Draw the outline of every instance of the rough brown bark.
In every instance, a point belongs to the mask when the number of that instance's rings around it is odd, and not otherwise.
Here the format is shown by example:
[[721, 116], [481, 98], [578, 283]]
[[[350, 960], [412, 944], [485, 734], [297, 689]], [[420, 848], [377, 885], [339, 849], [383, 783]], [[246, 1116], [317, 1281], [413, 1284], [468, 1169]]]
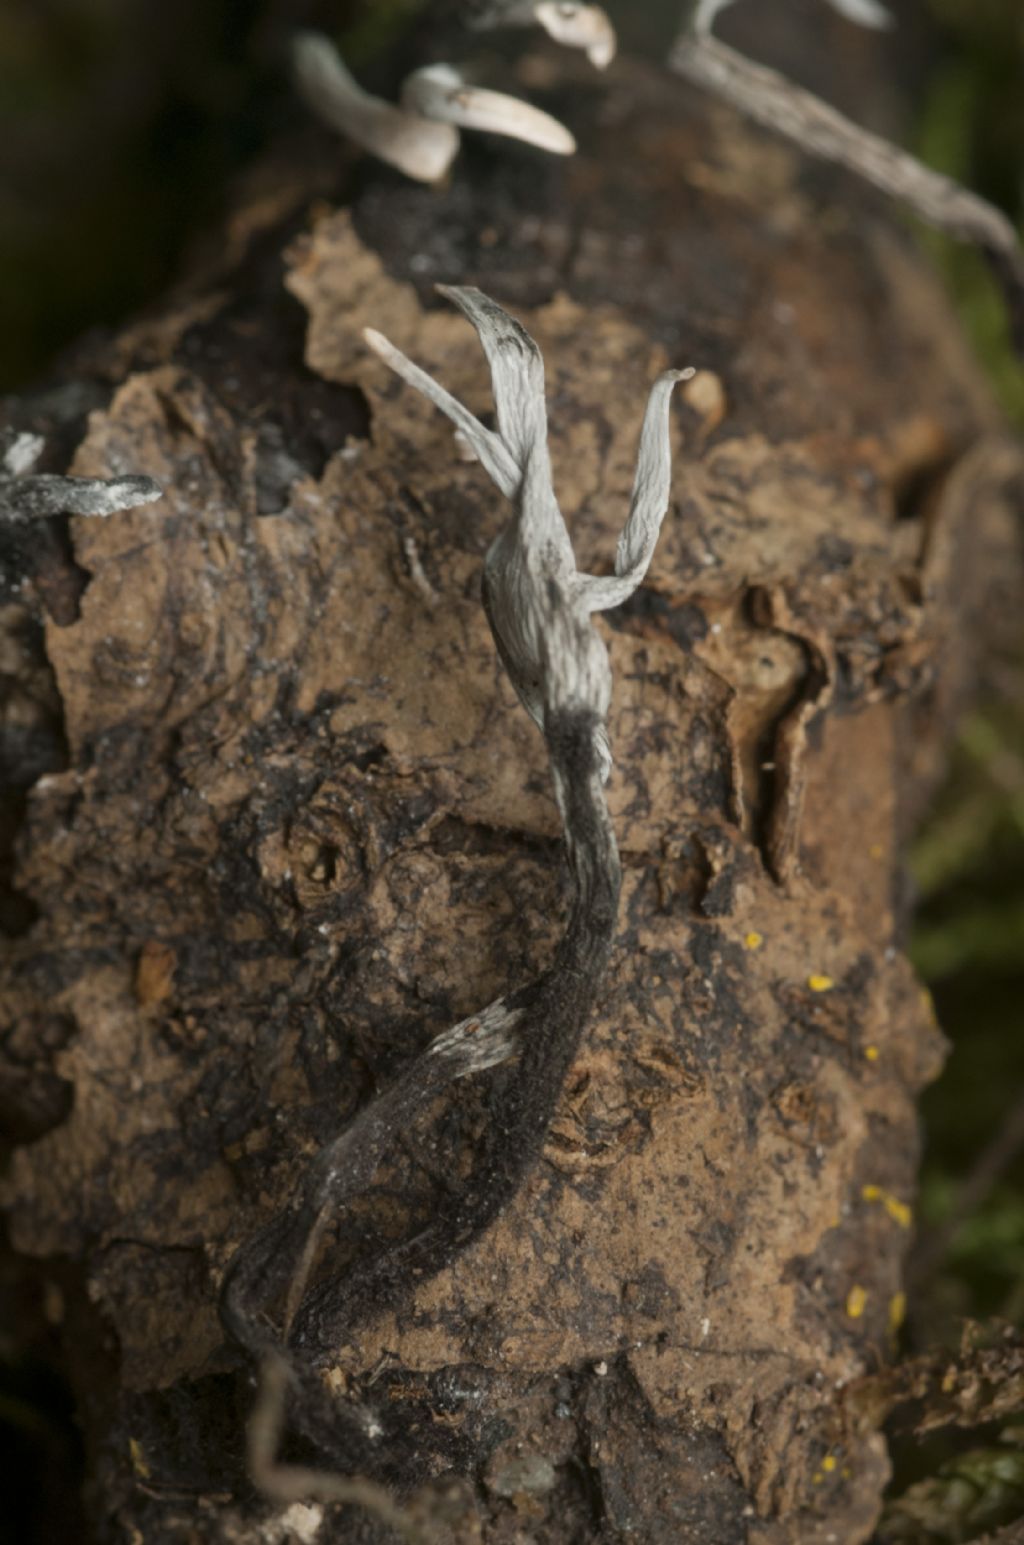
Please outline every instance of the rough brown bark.
[[[212, 279], [74, 366], [96, 405], [71, 466], [79, 474], [145, 470], [167, 487], [162, 504], [50, 537], [6, 620], [31, 660], [31, 619], [45, 614], [45, 654], [17, 701], [48, 771], [16, 764], [27, 793], [15, 882], [38, 916], [12, 948], [4, 1088], [23, 1125], [6, 1190], [14, 1248], [46, 1263], [89, 1438], [96, 1537], [120, 1541], [388, 1538], [368, 1512], [322, 1505], [276, 1510], [248, 1486], [241, 1441], [250, 1383], [218, 1327], [217, 1284], [234, 1248], [287, 1201], [312, 1154], [432, 1035], [545, 967], [558, 929], [562, 870], [542, 744], [499, 669], [478, 598], [481, 558], [504, 516], [480, 469], [460, 461], [448, 425], [365, 353], [359, 329], [378, 326], [481, 413], [489, 408], [485, 369], [470, 329], [434, 303], [432, 281], [478, 283], [521, 317], [546, 355], [556, 481], [583, 568], [607, 571], [626, 500], [646, 384], [669, 362], [702, 369], [678, 415], [674, 503], [646, 586], [605, 622], [614, 672], [612, 809], [625, 866], [619, 937], [609, 974], [540, 1159], [497, 1224], [439, 1272], [359, 1314], [324, 1374], [330, 1398], [379, 1427], [375, 1473], [456, 1541], [851, 1542], [868, 1538], [887, 1471], [883, 1439], [852, 1421], [844, 1393], [890, 1346], [916, 1161], [915, 1095], [941, 1064], [941, 1037], [901, 949], [900, 843], [936, 772], [952, 709], [967, 685], [982, 615], [1015, 573], [1007, 492], [1021, 468], [933, 281], [888, 218], [858, 192], [652, 71], [624, 63], [608, 84], [580, 75], [561, 107], [584, 148], [565, 165], [506, 147], [467, 145], [450, 186], [426, 191], [366, 165], [324, 181], [295, 156], [266, 177]], [[467, 1166], [480, 1123], [501, 1120], [500, 1091], [484, 1075], [428, 1133], [411, 1132], [390, 1176], [333, 1244], [336, 1262], [401, 1233]], [[67, 382], [57, 408], [72, 425], [84, 389]], [[52, 430], [53, 398], [14, 409]]]

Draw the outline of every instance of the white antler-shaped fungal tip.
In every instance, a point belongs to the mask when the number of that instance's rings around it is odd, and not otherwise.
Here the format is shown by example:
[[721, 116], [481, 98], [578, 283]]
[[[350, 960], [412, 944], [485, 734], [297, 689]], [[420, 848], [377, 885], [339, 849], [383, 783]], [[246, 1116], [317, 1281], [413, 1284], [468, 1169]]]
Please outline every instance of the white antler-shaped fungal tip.
[[591, 64], [600, 69], [606, 68], [614, 59], [617, 49], [617, 37], [610, 19], [605, 11], [597, 5], [567, 3], [563, 0], [542, 0], [534, 6], [534, 16], [554, 40], [566, 46], [584, 49]]
[[404, 107], [433, 121], [470, 129], [495, 133], [522, 141], [556, 154], [572, 154], [577, 146], [568, 129], [553, 117], [519, 98], [467, 84], [452, 66], [440, 64], [414, 71], [403, 84], [401, 98]]
[[527, 711], [543, 730], [549, 713], [573, 704], [595, 714], [594, 747], [602, 777], [607, 777], [611, 764], [604, 722], [611, 687], [605, 647], [589, 622], [590, 613], [619, 604], [639, 586], [647, 570], [670, 497], [669, 401], [675, 384], [694, 375], [693, 369], [664, 371], [652, 385], [643, 423], [630, 513], [618, 545], [614, 576], [598, 577], [580, 573], [552, 484], [548, 450], [543, 360], [536, 344], [522, 325], [477, 288], [436, 286], [474, 324], [490, 365], [498, 432], [489, 431], [462, 404], [372, 328], [365, 331], [366, 341], [391, 368], [441, 409], [459, 429], [499, 489], [515, 504], [517, 518], [496, 537], [486, 557], [484, 583], [487, 612], [500, 656]]

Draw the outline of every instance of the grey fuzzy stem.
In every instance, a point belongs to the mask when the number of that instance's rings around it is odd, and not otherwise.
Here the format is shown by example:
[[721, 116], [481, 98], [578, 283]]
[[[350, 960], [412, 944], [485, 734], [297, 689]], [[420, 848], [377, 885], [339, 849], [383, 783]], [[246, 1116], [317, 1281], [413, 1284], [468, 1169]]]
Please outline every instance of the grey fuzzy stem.
[[271, 1352], [266, 1355], [260, 1367], [258, 1394], [247, 1425], [247, 1452], [251, 1479], [265, 1495], [282, 1504], [314, 1500], [358, 1506], [413, 1545], [427, 1545], [437, 1537], [427, 1533], [401, 1508], [397, 1506], [383, 1488], [363, 1478], [347, 1478], [301, 1466], [281, 1463], [276, 1456], [285, 1420], [291, 1373], [287, 1360], [279, 1354]]
[[685, 33], [678, 39], [669, 60], [672, 70], [687, 81], [713, 94], [761, 126], [784, 137], [808, 153], [844, 167], [899, 202], [929, 224], [961, 240], [976, 244], [986, 255], [1005, 293], [1015, 349], [1024, 356], [1024, 257], [1015, 228], [1006, 215], [947, 176], [929, 169], [913, 156], [883, 138], [856, 125], [837, 110], [768, 67], [756, 63], [713, 37]]
[[0, 521], [9, 524], [25, 524], [37, 519], [63, 514], [102, 517], [153, 502], [161, 497], [162, 489], [153, 479], [142, 475], [130, 475], [108, 479], [94, 479], [45, 474], [0, 478]]

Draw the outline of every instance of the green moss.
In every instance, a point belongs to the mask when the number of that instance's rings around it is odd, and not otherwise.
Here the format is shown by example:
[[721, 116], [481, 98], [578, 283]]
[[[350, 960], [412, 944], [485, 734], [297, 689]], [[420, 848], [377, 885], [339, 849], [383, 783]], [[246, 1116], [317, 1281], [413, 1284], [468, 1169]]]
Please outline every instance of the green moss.
[[356, 67], [369, 58], [382, 52], [397, 40], [418, 11], [422, 9], [424, 0], [374, 0], [362, 8], [362, 13], [352, 20], [339, 35], [346, 60]]
[[[1008, 210], [1020, 226], [1024, 212], [1020, 172], [1024, 135], [1024, 14], [1016, 0], [930, 0], [931, 9], [944, 32], [946, 55], [933, 74], [921, 117], [917, 149], [924, 162], [976, 189]], [[922, 235], [944, 277], [973, 344], [988, 368], [1003, 407], [1016, 424], [1024, 425], [1024, 373], [1011, 348], [1003, 297], [984, 259], [975, 250], [929, 231]]]
[[1019, 1446], [1022, 1434], [1010, 1427], [1002, 1436], [1004, 1442], [962, 1453], [941, 1466], [936, 1475], [914, 1485], [897, 1501], [890, 1503], [876, 1537], [880, 1545], [961, 1545], [1019, 1518], [1024, 1510], [1024, 1447]]

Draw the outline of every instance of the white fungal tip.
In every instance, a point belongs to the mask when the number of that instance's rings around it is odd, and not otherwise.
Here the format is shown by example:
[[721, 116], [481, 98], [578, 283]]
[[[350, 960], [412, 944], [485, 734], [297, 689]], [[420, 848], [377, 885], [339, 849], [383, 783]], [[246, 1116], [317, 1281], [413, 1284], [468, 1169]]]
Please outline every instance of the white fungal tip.
[[106, 482], [106, 491], [111, 504], [111, 509], [128, 509], [153, 503], [163, 497], [163, 487], [151, 478], [143, 475], [127, 475], [122, 477], [111, 479]]
[[377, 330], [366, 326], [362, 331], [362, 337], [369, 347], [381, 357], [386, 359], [392, 348], [388, 340]]
[[553, 117], [519, 98], [466, 84], [451, 65], [439, 64], [415, 71], [403, 84], [401, 95], [403, 108], [433, 122], [504, 135], [556, 154], [573, 154], [577, 143], [569, 130]]
[[568, 3], [564, 0], [543, 0], [534, 7], [535, 17], [553, 39], [566, 46], [584, 49], [591, 64], [600, 69], [606, 68], [614, 59], [617, 49], [617, 37], [613, 26], [606, 12], [599, 6], [586, 4]]
[[891, 12], [877, 0], [828, 0], [833, 9], [851, 21], [866, 27], [881, 30], [892, 28], [895, 20]]
[[3, 469], [12, 476], [21, 476], [29, 472], [38, 460], [44, 447], [44, 441], [41, 436], [27, 432], [13, 433], [6, 437], [2, 457]]

